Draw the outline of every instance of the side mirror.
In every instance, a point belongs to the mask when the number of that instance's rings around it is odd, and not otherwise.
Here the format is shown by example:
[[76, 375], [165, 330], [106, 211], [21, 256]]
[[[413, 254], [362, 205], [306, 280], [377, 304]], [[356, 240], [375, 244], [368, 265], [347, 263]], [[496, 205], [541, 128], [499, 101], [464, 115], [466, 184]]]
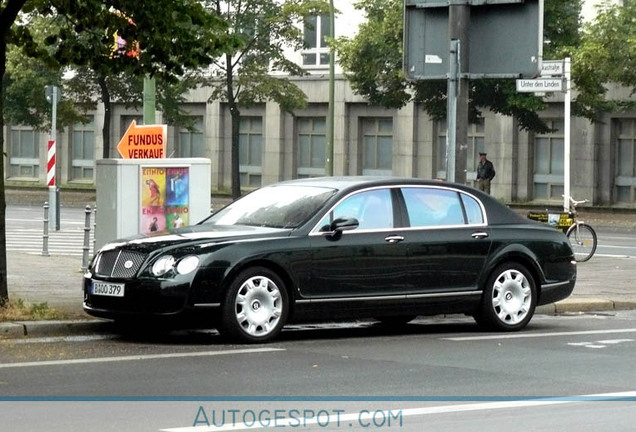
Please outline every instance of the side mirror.
[[359, 225], [359, 221], [354, 218], [337, 218], [328, 226], [323, 227], [327, 229], [327, 239], [334, 241], [338, 241], [342, 236], [342, 232], [344, 231], [356, 229]]
[[359, 225], [359, 221], [355, 218], [337, 218], [331, 223], [330, 228], [330, 232], [339, 232], [356, 229]]

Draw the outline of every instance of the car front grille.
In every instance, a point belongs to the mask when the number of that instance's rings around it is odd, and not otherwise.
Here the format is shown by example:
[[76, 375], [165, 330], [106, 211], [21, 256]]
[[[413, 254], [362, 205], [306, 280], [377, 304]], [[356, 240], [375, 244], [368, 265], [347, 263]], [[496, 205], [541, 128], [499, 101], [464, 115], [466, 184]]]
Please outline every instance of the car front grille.
[[96, 262], [94, 273], [97, 276], [119, 278], [130, 278], [134, 277], [144, 262], [147, 256], [146, 254], [123, 250], [114, 250], [101, 253]]

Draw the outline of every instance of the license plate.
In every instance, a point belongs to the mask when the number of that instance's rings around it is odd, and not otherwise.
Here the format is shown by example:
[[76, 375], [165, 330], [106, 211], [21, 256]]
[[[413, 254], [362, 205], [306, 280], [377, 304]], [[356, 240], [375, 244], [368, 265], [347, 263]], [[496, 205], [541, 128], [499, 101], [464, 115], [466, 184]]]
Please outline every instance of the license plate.
[[92, 283], [91, 293], [94, 295], [108, 296], [117, 297], [124, 297], [124, 283], [112, 283], [100, 281], [93, 280]]

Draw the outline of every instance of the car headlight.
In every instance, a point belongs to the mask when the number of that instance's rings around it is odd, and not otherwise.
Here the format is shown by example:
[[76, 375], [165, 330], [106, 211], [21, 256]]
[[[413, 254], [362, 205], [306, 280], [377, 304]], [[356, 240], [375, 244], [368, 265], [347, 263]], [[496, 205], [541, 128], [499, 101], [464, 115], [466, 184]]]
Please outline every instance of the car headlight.
[[174, 257], [170, 256], [171, 255], [167, 255], [159, 258], [153, 265], [151, 271], [154, 276], [161, 276], [165, 274], [174, 268], [175, 261]]
[[178, 273], [184, 275], [189, 273], [193, 271], [198, 267], [199, 263], [199, 257], [192, 255], [182, 258], [178, 263], [176, 269]]

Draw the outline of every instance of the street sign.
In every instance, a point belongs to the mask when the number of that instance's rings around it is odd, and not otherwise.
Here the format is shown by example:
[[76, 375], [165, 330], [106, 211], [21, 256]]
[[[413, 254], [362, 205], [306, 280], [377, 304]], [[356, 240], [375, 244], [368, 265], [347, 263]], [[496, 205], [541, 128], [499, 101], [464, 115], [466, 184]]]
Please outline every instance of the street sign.
[[134, 119], [126, 132], [117, 145], [117, 149], [122, 158], [127, 159], [150, 159], [165, 158], [165, 146], [167, 139], [167, 125], [143, 125], [137, 126]]
[[532, 93], [537, 92], [560, 92], [565, 91], [564, 79], [560, 78], [556, 78], [552, 79], [536, 79], [532, 80], [520, 79], [516, 80], [516, 87], [518, 92], [528, 92]]
[[564, 71], [563, 64], [563, 60], [553, 60], [547, 61], [543, 60], [541, 67], [540, 76], [544, 77], [559, 76], [563, 76]]

